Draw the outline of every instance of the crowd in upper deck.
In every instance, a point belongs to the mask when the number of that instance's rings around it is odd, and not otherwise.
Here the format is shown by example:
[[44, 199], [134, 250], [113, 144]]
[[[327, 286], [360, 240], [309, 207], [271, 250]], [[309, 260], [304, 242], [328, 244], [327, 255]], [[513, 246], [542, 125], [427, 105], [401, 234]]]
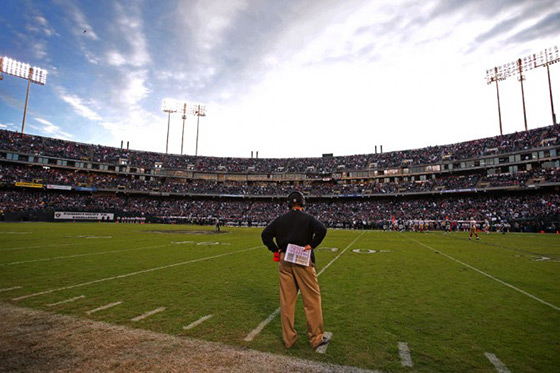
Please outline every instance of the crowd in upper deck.
[[460, 160], [533, 148], [560, 144], [560, 125], [532, 129], [528, 131], [440, 146], [433, 146], [419, 149], [357, 155], [314, 158], [231, 158], [165, 154], [145, 151], [130, 150], [105, 146], [86, 144], [63, 140], [29, 135], [0, 129], [0, 150], [21, 152], [36, 155], [41, 155], [76, 160], [86, 160], [117, 165], [123, 158], [132, 167], [153, 168], [158, 161], [164, 168], [175, 169], [187, 169], [201, 171], [254, 172], [272, 173], [277, 172], [304, 173], [330, 173], [341, 170], [364, 170], [370, 168], [380, 168], [420, 165], [438, 163], [444, 160]]
[[308, 195], [362, 195], [377, 194], [433, 192], [492, 187], [524, 187], [529, 181], [534, 184], [560, 182], [560, 169], [534, 169], [530, 171], [492, 175], [472, 174], [461, 175], [447, 174], [438, 174], [436, 178], [424, 180], [389, 182], [381, 183], [377, 181], [353, 183], [337, 182], [331, 179], [327, 181], [317, 180], [307, 184], [295, 186], [288, 183], [264, 182], [245, 183], [237, 182], [220, 182], [208, 180], [188, 180], [183, 178], [155, 177], [150, 180], [145, 180], [122, 174], [95, 172], [74, 171], [49, 167], [40, 167], [0, 162], [0, 183], [11, 185], [21, 182], [70, 186], [81, 186], [94, 187], [98, 190], [149, 192], [153, 191], [170, 193], [189, 194], [274, 196], [283, 195], [296, 188]]

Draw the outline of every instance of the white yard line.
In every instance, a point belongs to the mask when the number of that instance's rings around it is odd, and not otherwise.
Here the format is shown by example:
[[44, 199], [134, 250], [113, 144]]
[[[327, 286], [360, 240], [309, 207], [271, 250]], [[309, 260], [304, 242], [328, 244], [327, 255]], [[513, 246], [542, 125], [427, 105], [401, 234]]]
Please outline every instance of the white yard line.
[[361, 238], [366, 231], [363, 231], [360, 235], [353, 240], [345, 249], [332, 260], [316, 275], [319, 276], [333, 263], [350, 248], [359, 238]]
[[79, 254], [66, 256], [62, 256], [46, 258], [24, 261], [1, 263], [0, 262], [0, 266], [14, 265], [31, 263], [49, 261], [63, 259], [82, 257], [107, 254], [124, 252], [158, 248], [169, 246], [175, 246], [170, 244], [164, 244], [166, 245], [161, 245], [145, 247], [129, 249], [118, 250], [112, 251], [99, 252], [83, 254]]
[[278, 308], [274, 311], [263, 321], [253, 330], [243, 339], [248, 342], [249, 342], [253, 340], [264, 328], [280, 313], [280, 308]]
[[495, 281], [512, 289], [533, 299], [558, 311], [560, 311], [560, 307], [556, 306], [537, 297], [504, 281], [497, 278], [479, 269], [452, 257], [446, 254], [440, 250], [437, 250], [421, 242], [407, 236], [407, 238], [435, 252], [437, 252], [441, 255], [466, 267], [471, 269]]
[[79, 296], [72, 298], [60, 301], [55, 303], [47, 304], [48, 307], [50, 307], [58, 305], [67, 303], [76, 301], [76, 300], [85, 298], [85, 295], [80, 295], [82, 296]]
[[410, 353], [409, 347], [408, 347], [407, 343], [403, 342], [398, 342], [398, 346], [399, 354], [401, 361], [401, 365], [404, 367], [413, 367], [412, 359]]
[[121, 304], [123, 303], [122, 301], [118, 301], [116, 302], [101, 306], [97, 308], [87, 311], [86, 312], [87, 315], [103, 310], [108, 309]]
[[0, 289], [0, 292], [5, 292], [18, 289], [23, 288], [20, 286], [16, 286], [8, 288]]
[[[326, 344], [317, 348], [316, 351], [316, 353], [323, 354], [325, 354], [327, 349], [330, 342], [329, 340], [329, 343]], [[333, 334], [332, 332], [325, 332], [324, 335], [325, 338], [331, 339]]]
[[199, 325], [213, 316], [212, 314], [208, 315], [207, 315], [188, 325], [183, 327], [184, 330], [189, 330]]
[[[280, 312], [280, 308], [277, 308], [264, 320], [253, 330], [244, 338], [244, 341], [249, 342], [253, 340]], [[346, 248], [325, 266], [317, 275], [317, 277], [321, 275], [324, 271], [353, 245], [366, 231], [363, 231], [360, 235], [353, 240]]]
[[145, 313], [141, 315], [131, 319], [130, 321], [136, 322], [144, 319], [155, 314], [162, 312], [167, 308], [164, 307], [160, 307], [156, 309]]
[[485, 352], [484, 354], [488, 359], [494, 366], [496, 369], [498, 373], [510, 373], [509, 369], [497, 358], [495, 354]]
[[[79, 241], [68, 243], [64, 243], [44, 245], [28, 246], [22, 247], [0, 248], [0, 252], [3, 251], [12, 251], [17, 250], [34, 249], [39, 248], [56, 247], [69, 246], [74, 245], [78, 246], [93, 244], [99, 244], [99, 242], [94, 240], [88, 241], [84, 241], [84, 239], [80, 237]], [[113, 243], [117, 242], [130, 241], [130, 238], [119, 240], [112, 240], [109, 242]], [[149, 241], [149, 239], [144, 239], [140, 241]]]
[[76, 288], [113, 280], [125, 278], [137, 275], [156, 271], [199, 262], [213, 259], [225, 256], [239, 254], [239, 253], [257, 249], [263, 246], [257, 246], [250, 248], [241, 250], [197, 259], [181, 262], [159, 267], [152, 268], [120, 275], [100, 279], [82, 283], [48, 290], [47, 290], [11, 299], [15, 301], [43, 295], [65, 290]]

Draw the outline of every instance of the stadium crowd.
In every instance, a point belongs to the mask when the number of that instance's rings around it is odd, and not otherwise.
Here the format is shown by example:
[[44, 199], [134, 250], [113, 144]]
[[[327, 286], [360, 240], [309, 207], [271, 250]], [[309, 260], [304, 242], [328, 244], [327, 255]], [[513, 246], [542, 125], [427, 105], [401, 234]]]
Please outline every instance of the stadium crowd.
[[[208, 180], [189, 180], [182, 178], [154, 177], [150, 180], [140, 179], [130, 175], [96, 172], [75, 171], [50, 167], [31, 166], [0, 162], [0, 182], [10, 184], [21, 182], [35, 182], [47, 184], [94, 187], [99, 190], [111, 190], [145, 192], [153, 191], [186, 194], [211, 194], [274, 196], [286, 194], [295, 187], [288, 184], [272, 182], [251, 183], [229, 182], [220, 182]], [[319, 180], [296, 187], [307, 195], [360, 195], [398, 193], [413, 193], [439, 191], [447, 191], [487, 187], [523, 187], [530, 179], [534, 183], [559, 182], [560, 169], [535, 169], [527, 172], [509, 173], [486, 176], [479, 174], [456, 175], [452, 174], [440, 174], [437, 178], [418, 181], [381, 182], [338, 183], [332, 180], [326, 181]]]
[[[413, 221], [418, 219], [441, 222], [447, 219], [457, 221], [474, 219], [481, 220], [519, 222], [546, 220], [558, 216], [560, 212], [560, 196], [556, 193], [539, 194], [501, 195], [461, 195], [449, 197], [412, 198], [344, 199], [314, 199], [307, 202], [306, 210], [315, 215], [330, 227], [364, 227], [377, 228], [390, 221]], [[217, 218], [235, 224], [240, 223], [265, 224], [286, 209], [284, 200], [193, 198], [163, 197], [112, 194], [64, 193], [40, 191], [12, 191], [2, 190], [0, 194], [0, 212], [78, 211], [116, 212], [125, 216], [157, 217], [161, 219], [172, 219], [197, 223], [204, 222], [212, 222]]]
[[488, 155], [500, 154], [519, 150], [560, 144], [560, 126], [540, 127], [529, 131], [441, 146], [434, 146], [418, 149], [359, 155], [313, 158], [280, 158], [276, 159], [254, 158], [230, 158], [181, 155], [168, 155], [160, 153], [131, 150], [98, 145], [93, 145], [24, 134], [0, 129], [0, 150], [22, 152], [34, 155], [42, 155], [77, 160], [86, 160], [117, 165], [123, 160], [130, 166], [149, 168], [155, 167], [158, 162], [165, 168], [204, 171], [253, 172], [330, 173], [343, 170], [358, 170], [430, 164], [448, 160], [461, 160]]
[[[0, 212], [24, 217], [34, 213], [50, 213], [61, 210], [72, 211], [116, 212], [119, 217], [142, 217], [154, 222], [185, 222], [211, 225], [218, 219], [233, 224], [264, 225], [285, 209], [285, 204], [275, 197], [282, 196], [297, 188], [310, 198], [307, 210], [332, 227], [359, 228], [378, 228], [397, 225], [416, 226], [418, 221], [427, 221], [432, 227], [448, 219], [453, 221], [488, 220], [496, 224], [511, 222], [518, 225], [519, 229], [535, 229], [544, 221], [560, 221], [560, 197], [551, 183], [560, 183], [560, 168], [551, 168], [551, 162], [544, 168], [523, 166], [523, 172], [488, 174], [486, 169], [471, 169], [461, 173], [441, 172], [412, 177], [381, 175], [373, 180], [361, 179], [345, 180], [336, 178], [333, 173], [339, 171], [375, 169], [438, 163], [444, 160], [462, 160], [526, 149], [540, 148], [560, 144], [560, 133], [558, 125], [524, 132], [448, 145], [401, 151], [340, 157], [265, 159], [179, 156], [85, 144], [0, 130], [0, 163]], [[158, 164], [163, 168], [214, 172], [218, 171], [246, 173], [304, 173], [311, 176], [304, 181], [254, 181], [248, 182], [218, 181], [168, 176], [164, 174], [120, 173], [97, 170], [72, 170], [54, 165], [27, 165], [6, 157], [9, 150], [37, 156], [48, 156], [71, 160], [151, 168]], [[504, 170], [495, 166], [493, 172]], [[544, 190], [536, 191], [542, 185]]]

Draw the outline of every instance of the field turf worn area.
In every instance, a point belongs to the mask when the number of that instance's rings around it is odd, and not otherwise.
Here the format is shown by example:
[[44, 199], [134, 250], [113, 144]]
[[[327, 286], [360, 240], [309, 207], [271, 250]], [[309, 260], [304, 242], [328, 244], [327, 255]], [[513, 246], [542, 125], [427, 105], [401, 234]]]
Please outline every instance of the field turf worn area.
[[[72, 320], [79, 324], [112, 326], [116, 329], [115, 338], [123, 338], [123, 333], [147, 333], [170, 338], [169, 352], [181, 341], [199, 341], [203, 344], [247, 353], [246, 361], [255, 360], [255, 371], [259, 371], [259, 353], [300, 362], [316, 362], [334, 371], [356, 368], [384, 371], [480, 371], [557, 371], [560, 361], [560, 236], [544, 234], [481, 234], [480, 241], [468, 241], [468, 233], [458, 232], [446, 235], [441, 232], [419, 233], [331, 230], [316, 254], [326, 330], [334, 334], [325, 353], [317, 353], [309, 347], [301, 298], [296, 308], [296, 328], [299, 334], [298, 344], [287, 351], [282, 344], [280, 320], [276, 311], [279, 306], [277, 265], [260, 240], [261, 229], [223, 227], [225, 233], [213, 234], [211, 227], [93, 223], [2, 223], [0, 227], [0, 298], [2, 312], [21, 312], [12, 326], [3, 322], [12, 342], [24, 344], [4, 351], [11, 359], [1, 359], [0, 370], [47, 370], [53, 366], [31, 358], [43, 351], [29, 338], [18, 338], [14, 330], [29, 331], [33, 320], [42, 320], [47, 315], [65, 325]], [[112, 356], [103, 367], [114, 370], [149, 370], [150, 365], [119, 365]], [[58, 336], [57, 344], [75, 338]], [[110, 336], [98, 340], [110, 345]], [[207, 370], [213, 370], [211, 353]], [[91, 354], [81, 361], [92, 362]], [[79, 364], [80, 358], [73, 355], [74, 362]], [[84, 334], [85, 341], [94, 332]], [[43, 330], [45, 337], [55, 338]]]

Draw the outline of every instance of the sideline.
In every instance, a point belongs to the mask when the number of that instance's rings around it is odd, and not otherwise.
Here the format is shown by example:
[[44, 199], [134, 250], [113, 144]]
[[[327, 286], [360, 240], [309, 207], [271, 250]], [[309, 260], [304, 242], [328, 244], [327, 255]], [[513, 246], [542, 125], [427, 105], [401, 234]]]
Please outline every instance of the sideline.
[[[245, 340], [243, 341], [250, 342], [275, 318], [280, 312], [280, 308], [278, 308], [274, 311], [263, 321], [243, 339]], [[357, 237], [339, 254], [324, 267], [317, 275], [317, 278], [335, 261], [345, 252], [360, 238], [365, 234], [365, 230]]]
[[112, 324], [79, 317], [24, 308], [7, 303], [0, 302], [0, 330], [4, 331], [2, 337], [3, 346], [8, 346], [9, 358], [0, 360], [0, 371], [21, 372], [27, 371], [102, 372], [110, 371], [197, 372], [256, 372], [283, 373], [287, 372], [330, 373], [371, 373], [380, 371], [304, 359], [282, 353], [263, 352], [217, 342], [212, 342], [185, 336], [175, 336], [138, 328]]
[[533, 299], [558, 311], [560, 311], [560, 307], [556, 306], [537, 297], [504, 281], [497, 278], [479, 269], [461, 261], [450, 256], [446, 254], [440, 250], [435, 249], [430, 246], [410, 237], [405, 237], [433, 251], [438, 253], [447, 258], [451, 260], [475, 271], [493, 280]]
[[86, 286], [116, 279], [120, 279], [145, 273], [147, 273], [179, 266], [203, 261], [217, 258], [225, 256], [237, 254], [243, 252], [254, 250], [263, 247], [259, 245], [254, 247], [237, 251], [191, 260], [153, 268], [110, 277], [105, 278], [91, 281], [74, 285], [47, 290], [40, 292], [18, 297], [11, 299], [14, 301], [18, 301], [24, 299], [52, 293], [69, 289]]

